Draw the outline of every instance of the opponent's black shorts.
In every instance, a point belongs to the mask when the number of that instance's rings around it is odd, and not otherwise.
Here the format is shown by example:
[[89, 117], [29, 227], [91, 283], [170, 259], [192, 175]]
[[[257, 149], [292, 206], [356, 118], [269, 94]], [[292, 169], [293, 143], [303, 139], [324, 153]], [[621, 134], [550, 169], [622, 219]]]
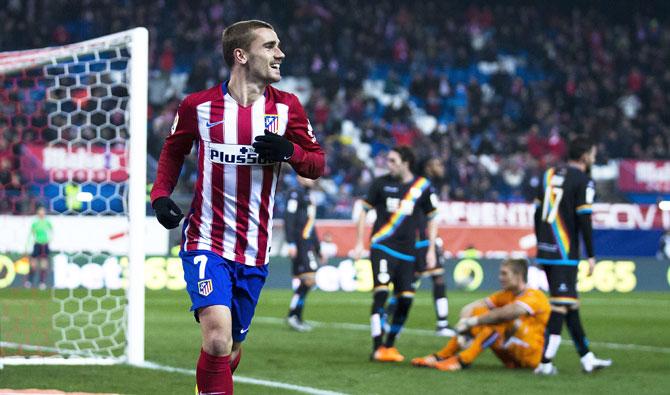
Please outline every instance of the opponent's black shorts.
[[542, 267], [547, 277], [550, 293], [550, 303], [558, 305], [568, 305], [576, 303], [578, 299], [577, 288], [576, 290], [578, 266], [574, 265], [556, 265], [544, 264]]
[[36, 258], [48, 258], [50, 252], [48, 244], [41, 244], [35, 243], [31, 257]]
[[293, 276], [298, 276], [309, 273], [314, 273], [318, 268], [317, 256], [313, 249], [308, 246], [297, 245], [297, 253], [295, 258], [292, 258], [292, 272]]
[[392, 282], [394, 286], [394, 293], [409, 292], [414, 293], [413, 283], [415, 278], [414, 275], [414, 262], [409, 261], [396, 257], [391, 254], [376, 248], [371, 248], [370, 253], [370, 257], [372, 265], [373, 279], [374, 288], [381, 286], [387, 286]]
[[426, 267], [426, 256], [428, 247], [422, 247], [416, 249], [415, 262], [415, 268], [416, 276], [419, 277], [437, 275], [444, 274], [444, 261], [441, 257], [437, 249], [436, 250], [436, 266], [429, 270]]

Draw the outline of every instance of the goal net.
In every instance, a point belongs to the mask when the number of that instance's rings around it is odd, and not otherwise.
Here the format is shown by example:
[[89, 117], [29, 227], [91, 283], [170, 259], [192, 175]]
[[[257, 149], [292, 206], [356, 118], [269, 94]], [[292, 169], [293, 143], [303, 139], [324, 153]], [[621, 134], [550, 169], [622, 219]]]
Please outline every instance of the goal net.
[[[144, 359], [144, 283], [146, 191], [146, 152], [148, 33], [143, 27], [66, 46], [0, 53], [0, 225], [0, 364], [85, 364], [142, 363]], [[48, 252], [27, 242], [39, 207], [44, 207], [51, 227]]]

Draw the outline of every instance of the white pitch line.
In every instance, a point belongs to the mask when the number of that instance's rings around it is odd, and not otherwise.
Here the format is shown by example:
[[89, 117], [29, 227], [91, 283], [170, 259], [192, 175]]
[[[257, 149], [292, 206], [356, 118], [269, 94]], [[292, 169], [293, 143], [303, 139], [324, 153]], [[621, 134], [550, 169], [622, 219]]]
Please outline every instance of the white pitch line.
[[[234, 381], [241, 383], [264, 386], [274, 388], [281, 388], [314, 395], [346, 395], [341, 393], [309, 387], [279, 382], [240, 376], [234, 376]], [[86, 364], [91, 364], [91, 360], [73, 358], [64, 360], [56, 359], [51, 360], [43, 358], [38, 359], [20, 358], [15, 360], [7, 358], [4, 362], [8, 364], [29, 365], [68, 365], [73, 364], [77, 365]], [[7, 342], [0, 342], [0, 348], [18, 349], [21, 348], [31, 351], [35, 351], [70, 354], [76, 354], [76, 352], [68, 350], [61, 350], [54, 347], [38, 346]], [[186, 369], [168, 366], [152, 362], [146, 361], [140, 365], [130, 365], [148, 369], [179, 373], [187, 375], [195, 376], [195, 370], [191, 369]], [[109, 365], [120, 364], [121, 360], [107, 359], [102, 361]]]
[[[637, 298], [639, 299], [628, 299], [617, 301], [615, 305], [619, 306], [623, 305], [630, 306], [637, 306], [641, 305], [650, 306], [657, 306], [670, 307], [670, 298], [667, 300], [653, 299], [655, 300], [643, 299]], [[335, 299], [333, 300], [320, 301], [320, 305], [328, 305], [339, 306], [344, 305], [348, 306], [355, 305], [368, 306], [372, 303], [368, 300], [359, 299], [353, 300]], [[612, 305], [613, 301], [606, 299], [600, 299], [590, 298], [581, 301], [581, 306], [598, 305]], [[431, 306], [435, 303], [432, 299], [415, 299], [412, 304], [414, 306], [418, 305], [423, 306]]]
[[[273, 388], [277, 388], [286, 389], [308, 394], [319, 395], [347, 395], [342, 393], [309, 387], [274, 381], [253, 378], [235, 375], [233, 376], [234, 382], [247, 384], [258, 385]], [[168, 366], [152, 362], [146, 361], [141, 365], [136, 366], [153, 370], [177, 373], [193, 376], [195, 376], [196, 371], [192, 369], [187, 369]]]
[[[644, 352], [648, 352], [670, 354], [670, 347], [665, 347], [631, 344], [623, 344], [607, 342], [591, 342], [590, 340], [589, 344], [595, 346], [610, 349], [619, 349]], [[307, 321], [315, 327], [350, 330], [357, 331], [370, 331], [369, 325], [361, 324], [338, 322], [325, 322]], [[435, 332], [431, 330], [407, 328], [404, 328], [402, 333], [420, 336], [427, 336], [436, 337]], [[285, 325], [285, 319], [274, 317], [255, 317], [253, 320], [260, 323]], [[563, 339], [561, 345], [572, 345], [571, 339]]]

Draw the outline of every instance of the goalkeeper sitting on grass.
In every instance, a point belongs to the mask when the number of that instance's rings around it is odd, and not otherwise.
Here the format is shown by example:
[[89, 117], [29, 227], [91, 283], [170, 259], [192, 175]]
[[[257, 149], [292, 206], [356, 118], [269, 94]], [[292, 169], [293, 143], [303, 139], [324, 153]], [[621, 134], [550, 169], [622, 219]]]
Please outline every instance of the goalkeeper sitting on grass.
[[461, 318], [455, 328], [459, 335], [454, 337], [439, 351], [426, 357], [416, 358], [411, 361], [414, 366], [435, 368], [439, 370], [448, 371], [460, 370], [471, 365], [479, 354], [489, 346], [507, 368], [535, 368], [540, 362], [542, 355], [545, 329], [548, 321], [551, 309], [548, 299], [541, 291], [527, 287], [527, 261], [519, 259], [510, 259], [503, 262], [500, 268], [499, 277], [502, 289], [486, 298], [470, 303], [461, 310]]

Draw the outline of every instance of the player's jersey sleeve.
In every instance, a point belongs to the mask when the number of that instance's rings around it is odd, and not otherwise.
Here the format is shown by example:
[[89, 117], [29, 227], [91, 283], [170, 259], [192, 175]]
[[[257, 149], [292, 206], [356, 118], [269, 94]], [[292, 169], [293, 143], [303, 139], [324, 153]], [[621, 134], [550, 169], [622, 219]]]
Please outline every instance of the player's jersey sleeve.
[[197, 119], [195, 108], [190, 102], [189, 96], [180, 104], [169, 135], [166, 139], [161, 151], [156, 178], [151, 193], [151, 200], [152, 202], [161, 197], [170, 196], [178, 181], [179, 176], [184, 160], [185, 156], [189, 154], [195, 139], [198, 138]]
[[377, 205], [381, 203], [383, 198], [382, 193], [382, 184], [379, 178], [373, 181], [364, 200], [362, 201], [363, 209], [367, 211], [368, 210], [374, 209]]
[[501, 307], [511, 302], [510, 293], [503, 290], [493, 293], [483, 300], [489, 308], [492, 309], [496, 308]]
[[575, 210], [578, 215], [591, 214], [592, 212], [592, 205], [594, 201], [595, 195], [595, 183], [592, 179], [585, 177], [579, 184], [577, 187], [575, 205]]
[[315, 179], [323, 175], [325, 166], [325, 160], [324, 153], [317, 142], [310, 123], [301, 104], [295, 95], [291, 95], [292, 100], [289, 109], [289, 118], [285, 137], [294, 144], [294, 152], [288, 162], [294, 169], [300, 175], [308, 178]]
[[514, 303], [518, 304], [525, 310], [528, 315], [543, 315], [549, 312], [551, 308], [549, 302], [547, 298], [541, 291], [533, 289], [529, 289], [521, 295], [515, 299]]
[[595, 182], [591, 179], [587, 177], [584, 177], [577, 187], [575, 205], [575, 212], [578, 218], [578, 224], [583, 240], [586, 253], [589, 258], [595, 255], [594, 250], [593, 235], [591, 218], [592, 210], [592, 206], [595, 196]]
[[534, 201], [535, 210], [534, 215], [534, 226], [536, 237], [540, 240], [538, 234], [541, 222], [542, 209], [544, 196], [545, 192], [545, 185], [544, 181], [546, 172], [542, 174], [542, 175], [538, 183], [536, 190]]
[[439, 203], [439, 199], [435, 190], [434, 186], [431, 184], [424, 192], [420, 202], [420, 207], [426, 218], [430, 220], [436, 215]]

